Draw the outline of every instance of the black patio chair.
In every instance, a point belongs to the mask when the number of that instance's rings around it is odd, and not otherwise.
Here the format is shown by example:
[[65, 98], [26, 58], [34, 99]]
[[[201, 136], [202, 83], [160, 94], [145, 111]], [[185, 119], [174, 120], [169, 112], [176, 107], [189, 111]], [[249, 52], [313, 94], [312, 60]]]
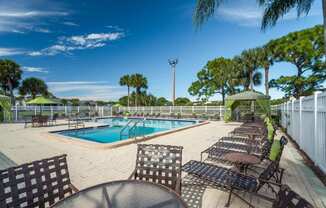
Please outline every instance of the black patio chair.
[[135, 169], [129, 179], [142, 180], [148, 181], [160, 184], [165, 186], [173, 190], [179, 194], [181, 194], [181, 180], [182, 158], [182, 151], [183, 147], [179, 146], [164, 145], [150, 144], [138, 144], [137, 153], [136, 165]]
[[289, 186], [276, 184], [280, 188], [275, 200], [273, 200], [273, 208], [313, 208], [313, 205], [312, 205], [306, 200], [298, 194], [292, 190]]
[[207, 158], [205, 159], [212, 160], [216, 160], [225, 161], [224, 158], [226, 154], [231, 153], [249, 153], [257, 156], [261, 158], [262, 160], [268, 156], [271, 147], [271, 143], [269, 140], [265, 139], [258, 144], [256, 143], [248, 144], [244, 144], [225, 142], [225, 140], [219, 141], [208, 148], [201, 152], [201, 162], [203, 159], [203, 155], [207, 153]]
[[237, 191], [257, 195], [261, 188], [266, 185], [269, 188], [274, 189], [269, 183], [270, 180], [278, 184], [282, 182], [282, 178], [278, 178], [276, 174], [278, 170], [278, 164], [275, 162], [270, 163], [261, 174], [257, 177], [250, 176], [241, 174], [239, 172], [212, 164], [192, 160], [188, 162], [183, 166], [182, 170], [185, 172], [202, 180], [213, 184], [218, 187], [224, 188], [229, 191], [229, 195], [228, 200], [225, 206], [229, 207], [231, 200], [232, 195], [237, 197], [251, 207], [254, 207], [250, 202], [246, 200], [237, 193]]
[[79, 190], [76, 187], [72, 185], [70, 181], [67, 163], [66, 159], [66, 155], [59, 155], [51, 158], [40, 160], [9, 168], [4, 170], [0, 170], [0, 207], [3, 208], [19, 207], [30, 208], [42, 208], [47, 207]]
[[[225, 158], [225, 155], [229, 153], [236, 153], [241, 152], [241, 153], [245, 152], [246, 149], [242, 150], [226, 149], [220, 148], [214, 148], [216, 149], [211, 149], [210, 152], [206, 152], [208, 153], [208, 157], [206, 159], [207, 161], [211, 161], [217, 163], [221, 163], [230, 165], [234, 165], [235, 164]], [[262, 148], [260, 153], [256, 151], [250, 152], [250, 154], [252, 154], [260, 158], [261, 162], [260, 164], [253, 166], [250, 167], [250, 169], [256, 172], [258, 172], [262, 169], [263, 169], [271, 162], [272, 162], [269, 158], [269, 156], [272, 145], [268, 140], [266, 140], [264, 145]], [[276, 163], [278, 167], [277, 173], [281, 178], [283, 173], [283, 172], [279, 167], [279, 163], [285, 146], [288, 142], [288, 141], [283, 135], [279, 140], [281, 148], [278, 155], [276, 156], [275, 163]], [[201, 161], [202, 159], [202, 154], [201, 156]]]

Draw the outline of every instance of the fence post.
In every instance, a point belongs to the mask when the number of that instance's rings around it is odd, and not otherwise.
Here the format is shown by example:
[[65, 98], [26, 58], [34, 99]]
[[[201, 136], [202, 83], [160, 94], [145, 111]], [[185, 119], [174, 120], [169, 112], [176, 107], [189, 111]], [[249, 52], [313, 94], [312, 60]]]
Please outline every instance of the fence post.
[[170, 115], [172, 112], [172, 106], [170, 106]]
[[319, 152], [320, 148], [318, 134], [318, 94], [320, 94], [320, 92], [315, 92], [314, 95], [314, 132], [315, 150], [315, 161], [318, 165], [320, 160], [319, 157]]
[[194, 114], [194, 106], [192, 106], [192, 114]]
[[113, 107], [111, 105], [110, 109], [111, 117], [113, 114], [113, 108], [112, 110]]
[[50, 116], [52, 120], [53, 118], [53, 106], [51, 104], [50, 109]]
[[77, 111], [79, 115], [80, 110], [80, 106], [77, 106]]
[[294, 104], [295, 100], [293, 99], [291, 102], [291, 123], [289, 124], [293, 124], [291, 126], [291, 135], [295, 140], [298, 138], [294, 138], [294, 124], [293, 126], [294, 122]]
[[299, 141], [298, 143], [301, 149], [302, 145], [302, 141], [303, 139], [302, 130], [303, 127], [302, 122], [302, 103], [303, 97], [300, 97], [299, 100]]
[[219, 108], [220, 112], [220, 120], [222, 120], [222, 106], [220, 104]]
[[205, 112], [207, 115], [207, 105], [205, 105]]
[[34, 114], [36, 117], [37, 114], [37, 110], [35, 105], [34, 107]]
[[153, 113], [153, 106], [151, 106], [151, 116]]
[[19, 120], [18, 119], [18, 107], [19, 106], [15, 105], [15, 121]]

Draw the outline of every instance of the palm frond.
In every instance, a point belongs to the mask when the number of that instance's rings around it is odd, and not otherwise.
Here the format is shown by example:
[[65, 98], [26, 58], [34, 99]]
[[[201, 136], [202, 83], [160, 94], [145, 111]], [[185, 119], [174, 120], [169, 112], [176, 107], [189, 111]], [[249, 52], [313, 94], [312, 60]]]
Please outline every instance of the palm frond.
[[195, 25], [197, 28], [199, 27], [213, 15], [215, 11], [215, 9], [217, 9], [223, 1], [224, 0], [197, 0], [196, 6], [193, 17], [193, 21]]
[[304, 14], [307, 15], [310, 10], [313, 0], [257, 0], [260, 6], [264, 7], [265, 8], [261, 25], [261, 28], [263, 31], [267, 28], [275, 25], [277, 21], [290, 11], [292, 9], [296, 8], [298, 17]]

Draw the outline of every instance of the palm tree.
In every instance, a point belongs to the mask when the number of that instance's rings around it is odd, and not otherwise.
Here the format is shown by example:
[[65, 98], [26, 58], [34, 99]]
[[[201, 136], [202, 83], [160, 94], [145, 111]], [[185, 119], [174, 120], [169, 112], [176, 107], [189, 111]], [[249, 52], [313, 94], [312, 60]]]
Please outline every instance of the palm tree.
[[19, 82], [21, 78], [22, 72], [19, 65], [13, 61], [5, 59], [6, 60], [0, 60], [0, 85], [3, 89], [5, 91], [9, 91], [9, 92], [11, 99], [12, 104], [16, 103], [15, 102], [15, 98], [13, 92], [13, 90], [19, 86]]
[[130, 75], [125, 75], [121, 77], [119, 83], [122, 86], [127, 86], [128, 92], [128, 99], [127, 104], [128, 102], [128, 108], [130, 104], [130, 88], [132, 84], [132, 80]]
[[269, 69], [270, 67], [273, 63], [272, 52], [267, 45], [261, 48], [257, 48], [258, 52], [258, 60], [260, 67], [264, 69], [265, 81], [264, 86], [265, 84], [265, 93], [268, 97], [269, 93]]
[[[248, 77], [250, 81], [249, 88], [251, 90], [253, 90], [254, 82], [254, 75], [256, 71], [259, 67], [258, 56], [259, 58], [259, 51], [255, 48], [253, 49], [249, 49], [242, 52], [240, 56], [241, 61], [242, 61], [244, 72]], [[257, 78], [257, 75], [256, 76]]]
[[146, 89], [148, 88], [147, 83], [148, 85], [147, 78], [145, 77], [141, 74], [136, 73], [136, 74], [131, 75], [131, 81], [132, 85], [136, 90], [135, 103], [136, 107], [138, 103], [137, 101], [138, 97], [140, 94], [142, 89]]
[[[264, 12], [262, 21], [261, 25], [262, 31], [269, 27], [275, 25], [277, 21], [286, 14], [292, 9], [296, 8], [298, 17], [304, 14], [308, 14], [314, 0], [257, 0], [258, 4], [265, 9]], [[197, 0], [196, 7], [194, 13], [194, 22], [197, 27], [202, 25], [205, 21], [213, 15], [215, 11], [224, 1], [222, 0]], [[326, 0], [322, 0], [323, 9], [324, 25], [324, 39], [326, 43]], [[326, 44], [325, 44], [325, 54], [326, 52]]]

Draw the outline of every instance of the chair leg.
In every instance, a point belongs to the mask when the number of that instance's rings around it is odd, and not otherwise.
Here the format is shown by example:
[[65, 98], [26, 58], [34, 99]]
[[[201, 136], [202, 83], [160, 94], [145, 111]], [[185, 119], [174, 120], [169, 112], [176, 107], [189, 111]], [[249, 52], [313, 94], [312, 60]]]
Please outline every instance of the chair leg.
[[231, 198], [233, 190], [232, 188], [229, 193], [228, 200], [225, 206], [225, 207], [229, 207], [230, 205]]

